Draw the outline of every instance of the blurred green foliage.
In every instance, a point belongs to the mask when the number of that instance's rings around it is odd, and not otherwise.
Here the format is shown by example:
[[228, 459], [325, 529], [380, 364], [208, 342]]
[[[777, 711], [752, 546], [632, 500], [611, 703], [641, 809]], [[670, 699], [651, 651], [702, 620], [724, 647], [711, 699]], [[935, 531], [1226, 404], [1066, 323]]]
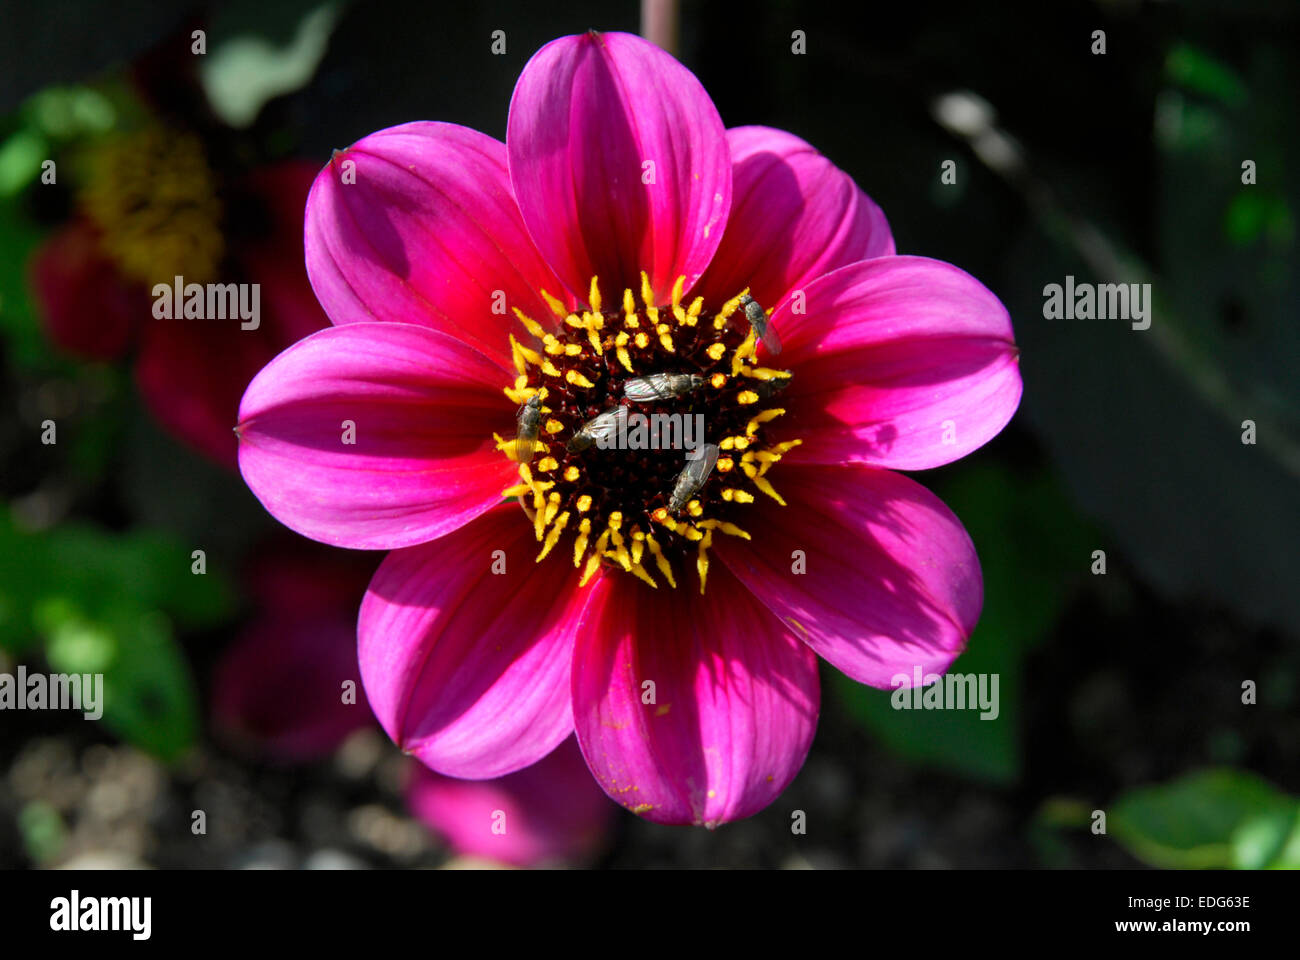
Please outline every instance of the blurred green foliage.
[[39, 649], [56, 672], [105, 674], [103, 722], [125, 739], [166, 759], [176, 759], [193, 743], [198, 727], [197, 697], [187, 660], [174, 635], [174, 628], [192, 629], [216, 625], [230, 616], [236, 603], [233, 588], [218, 572], [192, 573], [191, 551], [168, 536], [140, 530], [117, 535], [72, 522], [40, 533], [23, 532], [6, 516], [0, 517], [0, 646], [25, 660]]

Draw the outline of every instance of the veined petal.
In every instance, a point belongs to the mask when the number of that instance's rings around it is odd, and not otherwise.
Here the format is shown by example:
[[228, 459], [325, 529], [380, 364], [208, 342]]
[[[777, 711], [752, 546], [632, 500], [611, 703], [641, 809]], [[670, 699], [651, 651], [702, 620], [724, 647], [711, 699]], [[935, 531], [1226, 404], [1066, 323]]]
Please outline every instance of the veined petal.
[[509, 404], [500, 394], [501, 369], [472, 348], [445, 334], [409, 324], [363, 323], [323, 329], [280, 354], [255, 377], [243, 397], [239, 414], [239, 467], [249, 487], [272, 515], [301, 534], [337, 546], [370, 549], [404, 547], [442, 536], [491, 508], [514, 476], [514, 466], [496, 450], [490, 431], [514, 424]]
[[617, 809], [595, 783], [572, 736], [539, 762], [501, 778], [488, 781], [469, 781], [441, 776], [418, 763], [406, 792], [407, 805], [424, 822], [444, 837], [458, 854], [483, 857], [520, 867], [539, 866], [555, 860], [577, 860], [589, 855], [600, 844]]
[[504, 145], [484, 134], [453, 124], [419, 121], [381, 130], [336, 153], [314, 184], [307, 205], [305, 234], [307, 270], [316, 293], [334, 324], [379, 320], [421, 324], [456, 337], [509, 364], [508, 333], [521, 331], [512, 307], [547, 325], [554, 318], [539, 290], [573, 303], [530, 241], [511, 188]]
[[782, 792], [802, 766], [816, 728], [820, 695], [815, 655], [750, 595], [724, 567], [716, 563], [709, 575], [707, 596], [681, 589], [666, 602], [640, 583], [617, 573], [594, 584], [598, 603], [574, 650], [573, 705], [578, 741], [598, 783], [616, 801], [647, 819], [662, 823], [712, 826], [758, 813]]
[[569, 683], [574, 637], [591, 592], [576, 590], [576, 572], [563, 562], [535, 563], [537, 547], [531, 528], [516, 503], [505, 503], [463, 528], [435, 542], [391, 553], [376, 573], [361, 607], [358, 631], [362, 678], [375, 714], [394, 741], [438, 773], [469, 779], [496, 778], [530, 765], [550, 753], [573, 730]]
[[796, 312], [797, 299], [781, 305], [771, 318], [786, 346], [779, 361], [796, 373], [781, 402], [790, 409], [804, 443], [788, 456], [790, 462], [832, 463], [859, 462], [903, 470], [925, 469], [954, 461], [983, 445], [1003, 428], [1017, 409], [1022, 390], [1017, 350], [1007, 310], [987, 288], [956, 266], [925, 258], [898, 255], [849, 265], [810, 283], [806, 289], [802, 313]]
[[748, 286], [752, 296], [768, 309], [779, 305], [791, 292], [836, 269], [858, 261], [895, 254], [895, 246], [886, 218], [878, 205], [847, 175], [802, 139], [782, 130], [748, 125], [727, 130], [733, 168], [733, 203], [721, 244], [694, 294], [703, 295], [706, 303], [721, 303]]
[[[823, 658], [856, 681], [887, 689], [897, 674], [943, 672], [963, 650], [977, 622], [983, 601], [982, 577], [975, 549], [959, 520], [934, 494], [899, 473], [862, 466], [796, 466], [781, 464], [782, 490], [789, 505], [765, 512], [762, 533], [751, 542], [725, 538], [713, 545], [718, 556], [749, 590]], [[802, 550], [803, 569], [794, 564]]]
[[678, 276], [685, 275], [688, 289], [704, 271], [722, 236], [731, 199], [731, 168], [724, 127], [714, 105], [694, 75], [667, 53], [632, 34], [593, 32], [554, 40], [533, 56], [522, 72], [511, 102], [507, 139], [511, 180], [527, 227], [548, 262], [573, 290], [585, 291], [593, 275], [616, 297], [624, 288], [640, 291], [640, 270], [646, 270], [655, 295], [664, 303]]

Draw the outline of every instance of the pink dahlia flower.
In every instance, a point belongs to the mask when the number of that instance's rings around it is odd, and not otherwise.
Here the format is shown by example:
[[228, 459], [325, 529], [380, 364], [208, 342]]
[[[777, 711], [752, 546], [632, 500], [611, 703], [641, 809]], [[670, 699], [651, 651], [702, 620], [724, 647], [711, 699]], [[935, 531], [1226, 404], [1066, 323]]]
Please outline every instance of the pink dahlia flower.
[[[897, 255], [883, 213], [846, 175], [793, 134], [754, 126], [728, 131], [696, 77], [666, 53], [632, 35], [591, 33], [550, 42], [524, 68], [511, 102], [506, 144], [456, 125], [418, 122], [380, 131], [337, 153], [315, 182], [306, 210], [306, 260], [313, 287], [334, 324], [283, 352], [250, 383], [239, 412], [240, 468], [270, 513], [304, 535], [344, 547], [392, 550], [372, 580], [359, 619], [359, 661], [370, 703], [390, 737], [436, 772], [465, 779], [498, 777], [537, 762], [574, 731], [586, 762], [606, 794], [649, 820], [711, 826], [761, 811], [791, 782], [809, 750], [819, 711], [818, 655], [858, 681], [885, 688], [897, 674], [942, 672], [964, 648], [983, 603], [979, 562], [961, 522], [929, 491], [894, 471], [939, 466], [976, 449], [1008, 423], [1022, 392], [1009, 314], [980, 282], [945, 262]], [[687, 469], [681, 450], [603, 449], [600, 415], [621, 410], [702, 415], [710, 454]], [[645, 400], [652, 374], [678, 374], [680, 387]]]
[[406, 790], [407, 807], [435, 832], [442, 836], [457, 854], [487, 858], [518, 867], [546, 866], [553, 863], [582, 861], [594, 855], [604, 843], [616, 808], [595, 785], [572, 737], [536, 764], [496, 780], [473, 781], [444, 777], [418, 764]]

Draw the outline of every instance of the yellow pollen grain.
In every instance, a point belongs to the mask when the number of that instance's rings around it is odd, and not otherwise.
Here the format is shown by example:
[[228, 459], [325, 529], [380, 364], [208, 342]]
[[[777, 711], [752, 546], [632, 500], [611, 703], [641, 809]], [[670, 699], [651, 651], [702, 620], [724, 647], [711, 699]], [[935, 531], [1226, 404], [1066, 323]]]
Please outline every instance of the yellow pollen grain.
[[740, 503], [753, 503], [755, 499], [753, 495], [747, 491], [734, 488], [724, 488], [721, 494], [724, 500]]
[[563, 346], [562, 351], [566, 356], [571, 357], [580, 355], [583, 351], [583, 345], [576, 343], [568, 343]]
[[637, 333], [634, 339], [634, 343], [638, 348], [643, 350], [646, 349], [650, 342], [647, 334], [643, 331]]
[[698, 500], [693, 499], [688, 503], [686, 508], [688, 513], [693, 517], [700, 517], [704, 513], [703, 508]]
[[658, 329], [659, 335], [659, 342], [667, 352], [675, 353], [675, 346], [671, 336], [666, 326], [661, 324]]
[[543, 344], [544, 352], [552, 356], [557, 356], [565, 353], [566, 345], [560, 342], [557, 338], [548, 333], [543, 339]]
[[737, 402], [742, 405], [750, 405], [756, 403], [760, 398], [756, 392], [748, 390], [743, 390], [737, 396]]
[[581, 513], [585, 513], [591, 508], [593, 501], [590, 495], [584, 494], [579, 497], [575, 504], [577, 510]]
[[563, 423], [554, 418], [549, 418], [546, 422], [544, 428], [548, 434], [554, 434], [560, 432], [565, 429]]
[[734, 467], [734, 461], [729, 457], [719, 458], [714, 468], [721, 473], [726, 473], [731, 471]]
[[726, 345], [721, 342], [715, 342], [707, 348], [706, 353], [712, 361], [719, 361], [726, 351]]
[[572, 465], [567, 468], [563, 475], [565, 480], [569, 482], [575, 482], [580, 476], [580, 470], [576, 465]]
[[518, 307], [513, 307], [513, 312], [530, 334], [539, 339], [543, 339], [546, 335], [544, 328], [536, 321], [531, 318], [521, 311]]
[[595, 386], [588, 378], [576, 370], [571, 369], [566, 372], [565, 378], [568, 383], [586, 389], [590, 389]]
[[598, 285], [598, 278], [593, 276], [590, 283], [588, 302], [593, 313], [600, 313], [602, 304], [601, 297]]
[[575, 329], [585, 329], [585, 325], [581, 317], [580, 317], [575, 313], [571, 313], [566, 316], [564, 323], [568, 326]]
[[544, 472], [550, 472], [558, 468], [558, 463], [555, 458], [549, 456], [544, 458], [539, 462], [538, 467], [539, 471]]

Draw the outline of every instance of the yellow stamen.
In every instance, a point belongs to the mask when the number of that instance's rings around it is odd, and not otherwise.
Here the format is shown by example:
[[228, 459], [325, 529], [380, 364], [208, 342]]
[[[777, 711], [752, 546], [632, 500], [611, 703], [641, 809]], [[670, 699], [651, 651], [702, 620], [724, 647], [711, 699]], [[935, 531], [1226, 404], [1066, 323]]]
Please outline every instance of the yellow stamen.
[[672, 570], [671, 565], [663, 554], [661, 547], [651, 534], [646, 534], [646, 541], [655, 560], [657, 567], [670, 586], [675, 589], [676, 585]]
[[579, 531], [575, 540], [573, 562], [575, 568], [580, 566], [582, 558], [586, 550], [591, 527], [591, 520], [585, 517], [579, 524]]
[[698, 553], [697, 566], [700, 582], [700, 593], [704, 595], [709, 564], [708, 549], [712, 543], [712, 529], [708, 529], [700, 541]]
[[566, 371], [566, 379], [568, 383], [586, 389], [590, 389], [595, 386], [589, 379], [579, 372], [573, 369]]
[[[543, 327], [538, 323], [522, 312], [518, 307], [513, 307], [513, 312], [530, 334], [539, 339], [544, 339], [547, 335]], [[559, 305], [557, 301], [555, 305]]]
[[546, 537], [545, 542], [541, 551], [536, 558], [536, 562], [539, 562], [546, 557], [558, 541], [564, 528], [570, 517], [570, 513], [567, 511], [558, 516]]
[[544, 288], [539, 291], [552, 311], [557, 317], [562, 318], [567, 314], [567, 310], [562, 303], [562, 302], [550, 294]]
[[752, 478], [753, 482], [758, 489], [774, 499], [782, 506], [786, 506], [786, 502], [783, 499], [776, 491], [765, 477], [757, 476]]
[[600, 313], [602, 301], [598, 285], [598, 278], [593, 276], [590, 283], [589, 295], [588, 302], [593, 313]]

